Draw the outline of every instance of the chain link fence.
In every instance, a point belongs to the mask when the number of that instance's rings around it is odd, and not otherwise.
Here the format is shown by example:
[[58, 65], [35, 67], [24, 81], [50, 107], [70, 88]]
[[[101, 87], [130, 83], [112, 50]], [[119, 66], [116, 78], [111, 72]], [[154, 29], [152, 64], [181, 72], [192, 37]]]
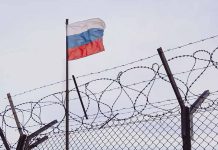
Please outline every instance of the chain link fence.
[[[76, 131], [72, 131], [70, 135], [70, 149], [79, 150], [161, 150], [182, 150], [181, 125], [180, 112], [178, 107], [174, 112], [168, 113], [163, 115], [155, 116], [151, 116], [139, 115], [130, 119], [126, 119], [120, 120], [113, 119], [104, 126], [96, 126], [89, 129], [79, 129]], [[193, 126], [192, 149], [195, 150], [218, 150], [218, 108], [217, 103], [218, 102], [214, 101], [213, 106], [206, 108], [200, 108], [194, 113], [193, 122]], [[61, 150], [65, 148], [65, 132], [59, 132], [57, 133], [48, 133], [49, 139], [34, 149], [38, 150], [52, 150], [56, 149]]]
[[[184, 111], [180, 106], [177, 100], [171, 98], [175, 96], [163, 66], [156, 55], [130, 63], [109, 69], [77, 77], [79, 85], [79, 91], [82, 97], [86, 112], [89, 118], [86, 120], [81, 108], [80, 100], [72, 83], [69, 91], [70, 99], [70, 144], [70, 149], [77, 150], [178, 150], [182, 150], [184, 145], [184, 135], [182, 131], [185, 119], [181, 117]], [[191, 43], [167, 50], [168, 54], [173, 56], [168, 61], [174, 72], [173, 76], [175, 79], [182, 96], [181, 98], [185, 108], [191, 109], [202, 92], [207, 89], [211, 91], [209, 95], [200, 106], [198, 105], [192, 114], [190, 127], [185, 129], [190, 129], [191, 135], [191, 146], [193, 150], [218, 150], [218, 94], [216, 80], [218, 68], [217, 56], [218, 48], [206, 50], [193, 50], [192, 52], [187, 47], [188, 53], [183, 52], [184, 49], [171, 54], [174, 50], [183, 48], [205, 41], [204, 39], [196, 42]], [[15, 103], [15, 108], [18, 114], [24, 134], [28, 136], [40, 129], [53, 120], [57, 120], [58, 122], [28, 141], [34, 150], [64, 150], [66, 146], [65, 125], [65, 100], [66, 94], [63, 88], [64, 80], [56, 83], [48, 85], [32, 90], [12, 96]], [[18, 132], [11, 109], [7, 103], [3, 101], [0, 114], [1, 128], [11, 150], [17, 148], [19, 136]], [[0, 150], [5, 150], [4, 142], [0, 139]], [[150, 64], [144, 65], [149, 58]], [[218, 36], [215, 36], [207, 39], [212, 39]]]

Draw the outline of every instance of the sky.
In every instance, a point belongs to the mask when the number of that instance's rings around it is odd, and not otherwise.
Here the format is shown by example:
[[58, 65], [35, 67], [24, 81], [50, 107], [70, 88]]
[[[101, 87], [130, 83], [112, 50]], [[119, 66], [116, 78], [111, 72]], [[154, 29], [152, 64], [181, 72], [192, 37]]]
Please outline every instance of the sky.
[[[69, 62], [70, 75], [78, 76], [114, 67], [147, 57], [157, 53], [156, 49], [160, 47], [167, 49], [205, 38], [213, 36], [218, 34], [218, 1], [214, 0], [185, 0], [181, 1], [177, 0], [102, 0], [39, 0], [35, 1], [31, 0], [8, 1], [0, 0], [0, 17], [1, 21], [0, 28], [0, 99], [4, 99], [9, 92], [13, 95], [52, 83], [65, 80], [65, 19], [69, 19], [69, 23], [75, 22], [92, 18], [100, 18], [105, 21], [106, 27], [104, 35], [104, 41], [105, 51], [96, 55]], [[65, 89], [65, 85], [61, 85], [57, 90], [50, 91], [46, 90], [41, 93], [37, 93], [37, 97], [42, 97], [56, 91], [61, 91]], [[14, 103], [21, 103], [26, 101], [24, 96]], [[85, 82], [82, 78], [79, 82], [80, 85]], [[213, 43], [210, 48], [215, 48], [216, 44]], [[109, 74], [116, 79], [116, 74]]]
[[106, 68], [115, 66], [139, 59], [156, 53], [156, 49], [161, 46], [164, 48], [170, 48], [188, 42], [211, 36], [217, 34], [217, 18], [218, 14], [217, 7], [217, 1], [213, 0], [200, 0], [186, 1], [170, 0], [166, 1], [136, 0], [95, 0], [91, 1], [87, 0], [82, 0], [60, 1], [56, 0], [52, 1], [48, 0], [28, 1], [23, 0], [19, 1], [6, 1], [0, 0], [0, 16], [1, 20], [0, 37], [0, 97], [5, 97], [6, 93], [10, 92], [13, 94], [65, 79], [65, 19], [68, 18], [70, 23], [91, 18], [99, 17], [105, 21], [106, 25], [104, 40], [105, 52], [82, 59], [70, 62], [70, 74], [80, 75], [105, 69]]
[[[105, 51], [85, 58], [69, 62], [70, 75], [74, 74], [76, 77], [114, 67], [156, 54], [157, 54], [157, 48], [162, 47], [164, 50], [205, 38], [213, 36], [218, 34], [218, 1], [214, 0], [185, 0], [181, 1], [177, 0], [82, 0], [36, 0], [38, 1], [28, 0], [10, 1], [0, 0], [0, 99], [4, 106], [9, 102], [4, 101], [7, 93], [14, 95], [46, 85], [65, 80], [65, 19], [69, 19], [69, 23], [75, 22], [92, 18], [100, 18], [105, 21], [106, 27], [104, 34], [104, 43]], [[14, 103], [17, 104], [29, 101], [35, 97], [39, 99], [54, 92], [65, 90], [64, 83], [35, 93], [30, 93], [31, 96], [24, 95], [18, 98], [14, 97]], [[207, 80], [201, 82], [200, 86], [194, 86], [198, 93], [208, 88], [201, 85], [211, 85], [212, 90], [217, 90], [217, 85], [212, 84], [217, 74], [211, 73]], [[138, 74], [131, 74], [122, 82], [129, 84], [147, 79], [149, 75], [142, 73], [139, 70]], [[152, 95], [154, 99], [164, 98], [175, 97], [172, 92], [163, 90], [164, 85], [153, 89], [159, 93]], [[174, 72], [180, 72], [188, 68], [190, 62], [180, 63], [171, 64]], [[199, 48], [207, 48], [211, 50], [216, 47], [217, 40], [205, 44], [199, 45]], [[105, 73], [101, 76], [94, 76], [78, 79], [79, 85], [99, 77], [104, 77]], [[95, 82], [90, 85], [92, 89], [97, 91], [99, 87], [107, 85], [107, 84]], [[80, 103], [72, 103], [73, 111], [77, 111], [82, 114], [81, 107], [76, 108]], [[107, 77], [116, 78], [119, 71], [108, 72]], [[150, 60], [144, 62], [139, 65], [150, 65], [154, 63]], [[44, 113], [43, 120], [54, 115], [49, 113]], [[119, 102], [120, 107], [128, 104], [124, 99]], [[113, 97], [116, 93], [104, 97], [105, 101]], [[63, 114], [63, 110], [57, 110], [55, 105], [52, 109]], [[175, 56], [177, 53], [167, 54], [167, 57]], [[0, 107], [1, 113], [5, 108]], [[24, 105], [24, 109], [28, 107]], [[105, 112], [108, 109], [104, 108]], [[71, 81], [71, 88], [73, 86]], [[94, 112], [87, 112], [90, 114]]]

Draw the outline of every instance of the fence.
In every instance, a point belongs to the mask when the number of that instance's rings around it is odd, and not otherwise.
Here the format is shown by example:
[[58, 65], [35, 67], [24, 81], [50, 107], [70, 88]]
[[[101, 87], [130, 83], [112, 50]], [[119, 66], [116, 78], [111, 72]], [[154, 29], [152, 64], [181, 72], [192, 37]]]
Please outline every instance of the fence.
[[[179, 106], [177, 99], [171, 97], [175, 97], [169, 81], [158, 55], [154, 55], [154, 57], [138, 60], [132, 63], [95, 73], [78, 77], [79, 88], [88, 118], [86, 119], [80, 106], [75, 88], [71, 86], [70, 97], [70, 146], [71, 149], [80, 150], [88, 149], [111, 150], [128, 149], [132, 150], [151, 149], [153, 150], [158, 149], [183, 149], [183, 137], [181, 121], [181, 111], [183, 111]], [[217, 105], [218, 93], [216, 79], [218, 71], [217, 48], [208, 50], [195, 50], [191, 52], [189, 48], [186, 54], [182, 51], [175, 53], [169, 53], [176, 49], [185, 48], [193, 44], [187, 44], [177, 48], [168, 50], [167, 54], [172, 56], [168, 61], [170, 66], [174, 72], [173, 76], [177, 83], [185, 106], [191, 108], [193, 115], [189, 118], [194, 127], [189, 129], [192, 149], [202, 150], [218, 149], [218, 117], [218, 112]], [[65, 149], [65, 125], [64, 121], [65, 115], [65, 92], [57, 89], [62, 86], [63, 81], [48, 86], [51, 89], [47, 89], [47, 86], [43, 86], [40, 90], [46, 89], [37, 93], [33, 90], [12, 97], [16, 102], [23, 99], [28, 99], [28, 101], [23, 103], [15, 103], [15, 108], [21, 121], [21, 126], [24, 133], [29, 136], [35, 131], [44, 127], [47, 123], [57, 119], [58, 123], [45, 130], [38, 135], [33, 137], [29, 142], [33, 149], [52, 149]], [[13, 117], [10, 106], [5, 106], [1, 112], [2, 120], [2, 129], [11, 149], [17, 149], [19, 135]], [[193, 105], [203, 92], [208, 89], [210, 90], [209, 96], [205, 96], [199, 105], [197, 104]], [[0, 149], [5, 149], [3, 143], [0, 143]], [[46, 93], [43, 97], [36, 98], [37, 95], [43, 95], [42, 93]], [[149, 65], [145, 65], [147, 60], [149, 60]], [[108, 71], [110, 71], [109, 76], [105, 75]], [[52, 94], [46, 95], [49, 90]], [[91, 79], [87, 77], [92, 75]], [[44, 138], [42, 143], [39, 142]]]
[[[84, 129], [73, 131], [70, 135], [70, 147], [76, 150], [82, 150], [86, 149], [95, 150], [135, 150], [140, 150], [144, 149], [149, 150], [170, 149], [168, 150], [182, 149], [181, 126], [180, 112], [178, 107], [173, 111], [163, 115], [153, 116], [155, 117], [144, 115], [138, 115], [130, 119], [118, 120], [114, 119], [101, 129], [99, 125], [89, 129]], [[202, 105], [213, 105], [206, 108], [200, 108], [194, 115], [194, 124], [192, 145], [192, 149], [199, 150], [208, 149], [206, 150], [218, 149], [218, 116], [218, 105], [217, 101], [211, 101], [211, 103], [208, 102]], [[65, 147], [64, 143], [65, 139], [64, 132], [60, 132], [58, 133], [50, 133], [49, 136], [50, 138], [43, 144], [38, 146], [36, 149], [46, 149], [50, 150], [55, 149], [64, 149]]]

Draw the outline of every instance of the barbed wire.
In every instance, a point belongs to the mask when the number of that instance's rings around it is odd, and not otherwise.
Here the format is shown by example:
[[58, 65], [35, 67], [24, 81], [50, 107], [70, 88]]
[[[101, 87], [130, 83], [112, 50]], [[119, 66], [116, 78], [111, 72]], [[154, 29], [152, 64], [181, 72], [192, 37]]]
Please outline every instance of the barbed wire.
[[[77, 124], [77, 128], [71, 130], [77, 130], [81, 128], [93, 128], [97, 123], [106, 121], [111, 118], [118, 121], [131, 119], [140, 115], [150, 117], [159, 117], [168, 114], [172, 114], [172, 110], [178, 107], [178, 105], [175, 100], [172, 103], [171, 99], [166, 99], [165, 101], [156, 103], [151, 101], [151, 94], [155, 85], [158, 84], [155, 82], [162, 82], [168, 86], [169, 82], [161, 64], [154, 63], [150, 66], [137, 66], [128, 68], [119, 72], [115, 79], [107, 78], [100, 78], [89, 81], [79, 86], [82, 97], [86, 104], [86, 111], [91, 114], [89, 120], [85, 120], [85, 116], [72, 111], [71, 110], [70, 115], [71, 120]], [[209, 68], [216, 72], [218, 63], [214, 58], [218, 48], [215, 48], [212, 52], [205, 50], [197, 50], [191, 55], [183, 55], [175, 56], [167, 60], [173, 64], [175, 60], [188, 59], [192, 59], [193, 63], [190, 69], [180, 72], [174, 74], [175, 80], [180, 84], [179, 88], [183, 95], [184, 99], [188, 105], [191, 105], [190, 101], [196, 99], [200, 93], [196, 93], [192, 91], [193, 87], [197, 82]], [[22, 126], [27, 135], [31, 132], [28, 128], [45, 125], [45, 121], [43, 115], [43, 111], [50, 107], [56, 106], [63, 112], [59, 117], [59, 123], [55, 129], [58, 130], [63, 130], [61, 126], [64, 120], [64, 112], [65, 108], [64, 104], [65, 100], [65, 91], [60, 92], [53, 93], [33, 102], [27, 102], [16, 105], [15, 108], [22, 117]], [[150, 72], [150, 79], [131, 83], [126, 83], [129, 79], [124, 77], [132, 72], [138, 75], [140, 71], [146, 73], [146, 74]], [[16, 126], [8, 121], [8, 118], [11, 118], [12, 114], [10, 114], [10, 108], [7, 106], [3, 112], [1, 112], [2, 120], [2, 127], [7, 128], [16, 129]], [[206, 109], [214, 105], [214, 99], [217, 99], [216, 95], [217, 91], [214, 91], [212, 95], [216, 98], [207, 99], [202, 109]], [[92, 88], [99, 82], [104, 84], [101, 84], [102, 90], [96, 92]], [[129, 103], [124, 109], [120, 109], [119, 103]], [[178, 75], [183, 75], [188, 74], [185, 80], [180, 79]], [[112, 92], [115, 97], [111, 96], [109, 99], [104, 96]], [[69, 94], [74, 94], [76, 89], [71, 89]], [[190, 76], [195, 72], [198, 72], [194, 78]], [[154, 114], [148, 110], [152, 110], [155, 112], [162, 112]], [[69, 101], [73, 102], [78, 98], [73, 98]], [[196, 67], [199, 62], [202, 67]], [[201, 54], [204, 58], [200, 57]]]
[[[83, 84], [79, 85], [81, 95], [85, 105], [85, 109], [88, 114], [89, 119], [87, 121], [84, 115], [79, 111], [78, 106], [79, 102], [77, 101], [76, 92], [74, 88], [70, 90], [70, 96], [72, 97], [70, 100], [71, 106], [74, 107], [70, 111], [70, 131], [78, 131], [88, 129], [100, 128], [108, 123], [108, 121], [114, 121], [118, 122], [127, 121], [131, 122], [135, 118], [142, 117], [147, 119], [150, 118], [161, 118], [165, 116], [170, 116], [179, 110], [178, 104], [175, 98], [166, 98], [161, 101], [155, 101], [154, 94], [157, 89], [157, 86], [161, 85], [165, 88], [169, 86], [169, 81], [162, 65], [163, 64], [154, 63], [149, 66], [135, 66], [123, 69], [119, 72], [115, 78], [103, 77], [87, 81]], [[47, 123], [51, 119], [58, 119], [58, 124], [45, 133], [54, 133], [61, 132], [65, 130], [63, 126], [65, 115], [65, 91], [60, 91], [44, 96], [44, 97], [15, 105], [15, 108], [21, 120], [21, 125], [25, 133], [26, 134], [30, 134], [34, 128], [41, 127]], [[197, 83], [201, 86], [200, 81], [207, 72], [211, 71], [214, 73], [218, 73], [218, 63], [216, 59], [218, 48], [216, 48], [211, 51], [205, 50], [197, 50], [191, 54], [187, 55], [179, 55], [168, 59], [169, 63], [174, 64], [177, 60], [180, 64], [186, 62], [188, 58], [190, 68], [173, 74], [183, 98], [187, 105], [190, 105], [198, 98], [202, 91], [198, 91], [194, 90]], [[2, 117], [2, 127], [6, 135], [8, 130], [17, 130], [15, 123], [13, 122], [11, 108], [7, 105], [4, 110], [0, 114]], [[202, 105], [199, 110], [207, 110], [216, 107], [218, 104], [218, 90], [214, 89]], [[148, 79], [144, 80], [145, 75]], [[51, 115], [52, 113], [56, 114], [55, 116]], [[10, 145], [17, 145], [13, 143]], [[135, 80], [132, 83], [131, 80]]]
[[[155, 54], [144, 58], [138, 59], [134, 61], [124, 64], [109, 68], [99, 71], [95, 72], [93, 72], [86, 74], [75, 77], [77, 78], [81, 78], [89, 76], [98, 74], [109, 71], [117, 69], [123, 67], [131, 65], [136, 63], [139, 62], [152, 58], [156, 56], [158, 56], [158, 54]], [[205, 38], [192, 42], [187, 43], [182, 45], [177, 46], [173, 48], [170, 48], [164, 51], [165, 52], [167, 52], [175, 50], [181, 49], [188, 46], [196, 44], [210, 40], [215, 39], [218, 37], [218, 35], [213, 35], [215, 36], [212, 36]], [[61, 80], [63, 81], [58, 81], [53, 83], [44, 85], [36, 88], [32, 89], [19, 93], [12, 95], [12, 97], [14, 97], [22, 95], [33, 92], [37, 90], [38, 90], [55, 85], [58, 84], [63, 83], [67, 80]], [[217, 65], [213, 65], [216, 66], [217, 68]], [[70, 79], [68, 80], [73, 80], [71, 79]], [[8, 99], [6, 98], [5, 98], [3, 99]]]

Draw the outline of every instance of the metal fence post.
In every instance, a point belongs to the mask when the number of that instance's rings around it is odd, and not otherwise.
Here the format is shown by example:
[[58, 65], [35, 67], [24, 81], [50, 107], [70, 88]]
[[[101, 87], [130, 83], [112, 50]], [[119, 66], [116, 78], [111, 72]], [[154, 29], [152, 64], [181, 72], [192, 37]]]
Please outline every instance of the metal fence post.
[[183, 145], [183, 150], [191, 150], [191, 146], [190, 129], [190, 120], [189, 111], [189, 107], [186, 107], [180, 93], [171, 71], [166, 58], [162, 49], [163, 48], [158, 48], [157, 50], [164, 67], [170, 82], [176, 96], [179, 104], [180, 105], [181, 113], [181, 125]]
[[9, 102], [9, 103], [11, 107], [12, 112], [14, 116], [15, 121], [20, 135], [21, 137], [23, 135], [23, 131], [20, 123], [15, 109], [12, 99], [10, 93], [7, 94], [7, 95]]
[[191, 134], [190, 129], [190, 117], [189, 113], [190, 115], [189, 107], [185, 106], [182, 110], [181, 108], [181, 115], [182, 131], [183, 146], [183, 150], [191, 150], [191, 139], [190, 132]]
[[0, 127], [0, 136], [4, 145], [6, 150], [10, 150], [10, 146], [8, 144], [7, 140], [4, 135], [3, 131]]
[[191, 106], [189, 111], [190, 121], [190, 131], [191, 129], [190, 133], [191, 131], [190, 135], [192, 140], [194, 139], [193, 135], [194, 137], [193, 128], [193, 115], [201, 105], [204, 101], [209, 95], [210, 94], [209, 90], [207, 90], [203, 92], [198, 98]]

